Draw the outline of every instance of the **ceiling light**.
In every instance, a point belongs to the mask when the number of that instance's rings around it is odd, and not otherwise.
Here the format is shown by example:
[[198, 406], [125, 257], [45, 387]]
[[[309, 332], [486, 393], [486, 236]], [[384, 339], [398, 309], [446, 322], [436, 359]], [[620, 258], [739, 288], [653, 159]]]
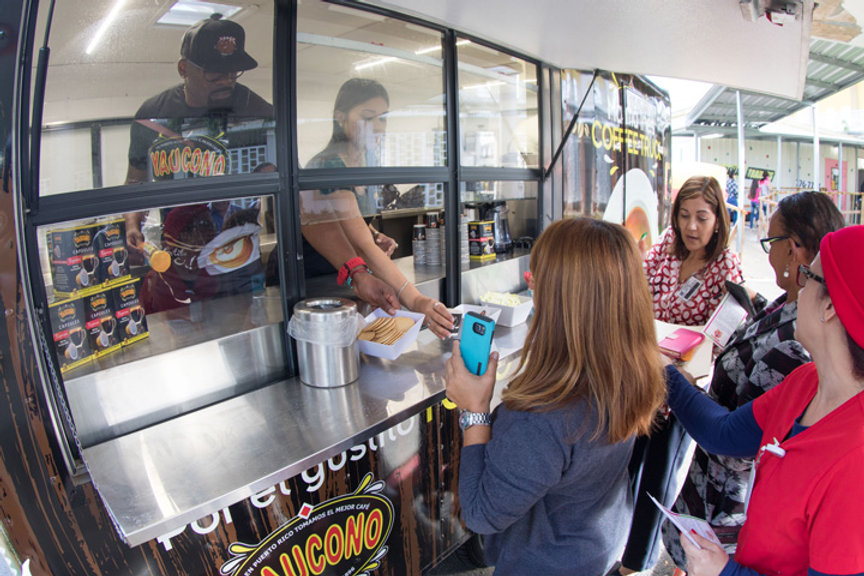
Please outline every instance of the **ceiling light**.
[[392, 62], [397, 62], [400, 60], [395, 57], [382, 57], [360, 64], [354, 66], [354, 71], [361, 71], [365, 69], [381, 65]]
[[[415, 51], [414, 53], [417, 55], [421, 55], [430, 53], [441, 50], [441, 44], [433, 46]], [[457, 46], [461, 46], [466, 45], [471, 43], [471, 41], [466, 39], [461, 39], [454, 44]]]
[[85, 51], [86, 54], [91, 54], [99, 43], [103, 35], [117, 17], [125, 1], [126, 0], [117, 0], [115, 4], [106, 17], [100, 25]]
[[382, 15], [367, 11], [354, 9], [355, 8], [346, 7], [336, 4], [328, 5], [328, 11], [345, 14], [350, 16], [364, 18], [373, 21], [379, 22], [387, 20], [387, 17]]
[[172, 5], [170, 9], [166, 12], [157, 20], [157, 24], [176, 26], [188, 27], [206, 18], [215, 13], [222, 14], [223, 18], [227, 19], [239, 12], [243, 7], [212, 2], [183, 0], [179, 0]]

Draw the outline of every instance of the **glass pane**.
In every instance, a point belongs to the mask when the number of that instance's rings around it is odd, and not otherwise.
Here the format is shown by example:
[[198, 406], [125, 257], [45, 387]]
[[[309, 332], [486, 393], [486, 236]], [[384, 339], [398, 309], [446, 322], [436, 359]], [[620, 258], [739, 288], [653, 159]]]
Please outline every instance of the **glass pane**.
[[446, 129], [440, 33], [416, 25], [338, 5], [307, 1], [300, 4], [298, 10], [298, 141], [300, 166], [307, 168], [331, 168], [385, 166], [444, 166], [446, 162]]
[[463, 39], [458, 41], [459, 95], [459, 116], [461, 135], [461, 162], [463, 166], [488, 166], [522, 168], [536, 168], [538, 164], [539, 141], [538, 136], [538, 94], [537, 69], [535, 65], [504, 53]]
[[467, 238], [467, 247], [463, 239], [463, 262], [466, 247], [472, 263], [479, 263], [507, 257], [512, 254], [523, 254], [525, 250], [529, 250], [537, 233], [537, 197], [538, 185], [536, 181], [480, 181], [461, 183], [461, 195]]
[[562, 75], [562, 122], [564, 126], [568, 125], [588, 90], [592, 90], [579, 113], [579, 122], [565, 145], [562, 161], [563, 166], [584, 166], [585, 170], [564, 170], [564, 185], [565, 217], [584, 216], [599, 218], [603, 216], [612, 193], [614, 182], [620, 175], [623, 165], [623, 159], [620, 153], [620, 138], [614, 138], [616, 127], [620, 135], [621, 112], [620, 95], [617, 85], [609, 75], [599, 75], [592, 85], [592, 74], [576, 71], [565, 71]]
[[646, 237], [649, 245], [665, 226], [670, 169], [671, 113], [668, 97], [636, 76], [602, 73], [592, 82], [592, 74], [576, 71], [565, 71], [562, 77], [562, 123], [568, 125], [584, 99], [584, 105], [579, 113], [579, 120], [565, 146], [563, 160], [564, 166], [581, 166], [583, 170], [565, 171], [564, 188], [564, 217], [588, 216], [626, 225], [637, 239]]
[[[336, 269], [352, 256], [363, 256], [376, 275], [384, 278], [385, 273], [375, 268], [390, 265], [378, 254], [396, 244], [389, 261], [414, 257], [414, 264], [440, 267], [442, 275], [444, 260], [443, 233], [433, 233], [442, 239], [433, 247], [423, 244], [421, 254], [414, 251], [415, 226], [441, 229], [445, 225], [444, 202], [444, 186], [440, 183], [361, 186], [301, 191], [301, 216], [305, 271], [307, 280], [307, 292], [311, 295], [330, 294], [335, 287]], [[365, 212], [361, 206], [369, 198], [374, 198], [378, 211]]]
[[142, 358], [282, 320], [275, 233], [271, 231], [273, 196], [238, 198], [212, 203], [165, 207], [149, 211], [143, 224], [142, 253], [126, 244], [127, 218], [120, 214], [41, 227], [38, 232], [41, 267], [51, 314], [53, 341], [61, 370], [78, 374]]
[[[173, 3], [153, 3], [114, 10], [115, 0], [71, 0], [56, 4], [50, 39], [51, 56], [46, 78], [39, 194], [46, 195], [143, 181], [247, 173], [263, 162], [275, 159], [275, 141], [272, 103], [272, 0], [243, 8], [227, 19], [209, 20], [199, 26], [158, 24]], [[39, 37], [44, 33], [46, 10], [42, 10]]]

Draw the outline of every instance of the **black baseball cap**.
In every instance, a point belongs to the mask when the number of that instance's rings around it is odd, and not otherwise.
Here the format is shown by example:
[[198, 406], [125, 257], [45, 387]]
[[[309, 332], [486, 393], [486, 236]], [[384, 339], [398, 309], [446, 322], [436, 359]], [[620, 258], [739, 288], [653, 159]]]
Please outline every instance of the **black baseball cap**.
[[185, 32], [181, 46], [181, 56], [204, 70], [214, 72], [238, 72], [256, 68], [259, 63], [245, 51], [245, 32], [242, 26], [230, 20], [223, 20], [221, 14], [214, 13], [210, 17], [195, 24]]

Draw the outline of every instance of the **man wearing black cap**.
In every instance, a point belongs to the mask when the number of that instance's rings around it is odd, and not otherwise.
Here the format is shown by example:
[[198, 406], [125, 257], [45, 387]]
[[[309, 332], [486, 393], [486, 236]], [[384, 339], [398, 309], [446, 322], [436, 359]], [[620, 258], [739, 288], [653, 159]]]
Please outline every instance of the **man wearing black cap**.
[[[257, 61], [245, 51], [245, 32], [242, 26], [229, 20], [223, 20], [221, 14], [214, 14], [189, 28], [183, 36], [177, 70], [184, 81], [146, 100], [137, 111], [131, 129], [126, 184], [183, 178], [212, 176], [230, 173], [230, 162], [225, 133], [228, 122], [246, 119], [269, 119], [273, 117], [273, 106], [236, 80], [242, 73], [257, 67]], [[125, 214], [130, 261], [142, 262], [141, 245], [144, 240], [141, 228], [147, 212]]]
[[[221, 14], [214, 14], [186, 30], [181, 45], [181, 56], [176, 67], [183, 82], [158, 94], [144, 102], [137, 112], [132, 127], [126, 183], [221, 175], [229, 173], [229, 157], [225, 141], [228, 120], [273, 119], [273, 106], [236, 80], [242, 73], [257, 67], [257, 61], [245, 52], [245, 31], [238, 23], [222, 19]], [[361, 298], [382, 307], [390, 313], [399, 308], [398, 297], [392, 287], [368, 274], [357, 273], [355, 287]], [[143, 257], [142, 246], [145, 239], [140, 229], [147, 212], [125, 214], [127, 240], [130, 262]], [[346, 238], [332, 240], [326, 257], [337, 265], [350, 260], [358, 255]]]
[[158, 94], [144, 102], [137, 112], [132, 127], [126, 184], [183, 177], [216, 175], [226, 173], [227, 159], [225, 148], [212, 138], [182, 138], [180, 132], [189, 119], [205, 118], [219, 123], [231, 118], [273, 118], [273, 106], [236, 80], [242, 73], [257, 67], [257, 61], [245, 52], [245, 31], [238, 23], [222, 19], [221, 14], [214, 14], [209, 18], [195, 24], [186, 31], [181, 44], [181, 56], [176, 67], [184, 82]]

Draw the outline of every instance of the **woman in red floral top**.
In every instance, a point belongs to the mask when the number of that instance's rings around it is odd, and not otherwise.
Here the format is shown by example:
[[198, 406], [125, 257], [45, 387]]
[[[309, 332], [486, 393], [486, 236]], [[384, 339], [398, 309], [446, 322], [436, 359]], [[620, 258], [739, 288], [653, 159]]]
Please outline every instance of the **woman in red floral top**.
[[[740, 283], [742, 279], [740, 261], [727, 247], [729, 235], [729, 218], [719, 183], [712, 177], [699, 176], [688, 179], [680, 189], [673, 205], [670, 226], [648, 253], [644, 262], [644, 269], [652, 292], [655, 318], [665, 322], [687, 325], [704, 325], [725, 293], [725, 279]], [[688, 447], [692, 441], [674, 417], [669, 417], [648, 436], [638, 438], [630, 462], [631, 477], [639, 481], [630, 533], [618, 574], [628, 574], [651, 569], [659, 556], [661, 519], [660, 511], [648, 497], [653, 496], [670, 508], [678, 493], [677, 472], [684, 466]]]
[[680, 189], [673, 205], [670, 227], [665, 230], [660, 239], [647, 254], [644, 267], [653, 296], [655, 318], [665, 322], [686, 325], [704, 325], [725, 293], [724, 281], [730, 280], [739, 284], [742, 280], [740, 259], [727, 247], [729, 236], [729, 218], [719, 183], [712, 177], [698, 177], [689, 178]]

